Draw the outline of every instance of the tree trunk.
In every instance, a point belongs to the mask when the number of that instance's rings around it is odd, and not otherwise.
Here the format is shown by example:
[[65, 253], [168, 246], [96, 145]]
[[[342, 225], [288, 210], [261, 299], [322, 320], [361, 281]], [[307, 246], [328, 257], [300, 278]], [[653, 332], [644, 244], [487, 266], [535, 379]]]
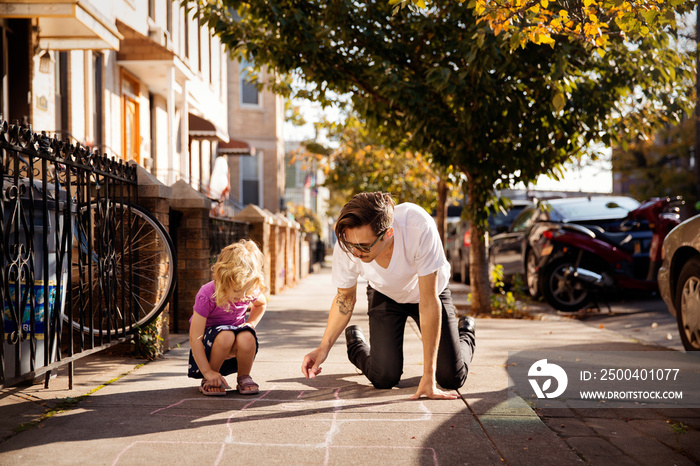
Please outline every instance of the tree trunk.
[[469, 196], [468, 213], [471, 229], [470, 233], [471, 243], [469, 254], [470, 259], [469, 267], [471, 290], [471, 305], [473, 313], [490, 313], [491, 309], [490, 298], [490, 284], [488, 274], [488, 265], [485, 236], [485, 232], [476, 219], [477, 210], [483, 207], [482, 200], [483, 196], [477, 195], [477, 188], [469, 177], [468, 184], [468, 192]]
[[692, 210], [695, 215], [700, 208], [700, 6], [696, 6], [696, 64], [697, 68], [696, 79], [696, 97], [695, 120], [695, 135], [696, 137], [694, 149], [696, 184], [696, 204]]
[[438, 182], [438, 204], [436, 210], [436, 220], [439, 234], [444, 246], [446, 240], [445, 233], [446, 235], [447, 219], [447, 183], [441, 179]]

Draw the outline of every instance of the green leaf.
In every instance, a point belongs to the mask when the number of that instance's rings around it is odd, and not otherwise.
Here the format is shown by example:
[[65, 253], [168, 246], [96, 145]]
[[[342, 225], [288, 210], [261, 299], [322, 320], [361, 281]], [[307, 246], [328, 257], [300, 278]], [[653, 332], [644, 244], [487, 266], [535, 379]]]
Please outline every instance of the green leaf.
[[[632, 141], [669, 121], [682, 120], [692, 107], [693, 57], [667, 46], [674, 33], [672, 26], [658, 26], [665, 11], [652, 19], [647, 37], [641, 37], [641, 8], [633, 4], [634, 10], [612, 23], [603, 55], [574, 36], [555, 36], [552, 45], [540, 46], [527, 41], [523, 47], [514, 47], [530, 25], [526, 16], [507, 34], [493, 35], [461, 1], [430, 2], [430, 8], [404, 8], [394, 17], [391, 12], [403, 2], [378, 1], [367, 4], [350, 0], [302, 3], [277, 0], [245, 3], [245, 13], [236, 21], [220, 15], [221, 0], [203, 1], [202, 19], [217, 18], [217, 33], [229, 49], [244, 52], [279, 76], [292, 72], [311, 84], [306, 96], [324, 104], [344, 98], [352, 103], [353, 116], [364, 124], [362, 131], [350, 126], [335, 135], [341, 147], [351, 149], [349, 154], [340, 150], [327, 157], [335, 172], [328, 176], [341, 199], [360, 189], [393, 189], [405, 197], [422, 198], [425, 191], [411, 182], [421, 177], [400, 170], [409, 150], [427, 156], [434, 171], [456, 166], [471, 199], [466, 214], [475, 225], [485, 225], [484, 206], [497, 181], [505, 185], [515, 180], [535, 178], [583, 151], [609, 134]], [[671, 15], [689, 8], [686, 4], [666, 4]], [[652, 66], [665, 68], [665, 76], [651, 71]], [[548, 7], [558, 12], [562, 4], [550, 1]], [[639, 106], [633, 101], [636, 94], [646, 96]], [[354, 157], [351, 152], [362, 150], [363, 158]], [[240, 1], [227, 0], [226, 4], [243, 5]], [[611, 3], [597, 2], [600, 10]]]

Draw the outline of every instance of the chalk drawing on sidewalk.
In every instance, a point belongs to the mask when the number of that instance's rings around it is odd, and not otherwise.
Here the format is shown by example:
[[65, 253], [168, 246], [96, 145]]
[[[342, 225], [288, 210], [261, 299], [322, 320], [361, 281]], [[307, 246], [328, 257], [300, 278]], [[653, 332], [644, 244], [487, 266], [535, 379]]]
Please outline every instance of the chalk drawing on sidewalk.
[[[425, 421], [432, 419], [432, 413], [422, 400], [410, 402], [419, 408], [419, 412], [410, 417], [349, 417], [352, 413], [347, 409], [357, 409], [370, 408], [375, 413], [383, 411], [381, 407], [389, 404], [406, 403], [406, 400], [384, 401], [380, 403], [364, 402], [358, 403], [358, 399], [345, 399], [341, 397], [342, 387], [318, 387], [314, 390], [301, 390], [292, 398], [274, 398], [276, 387], [270, 389], [253, 398], [227, 397], [214, 399], [201, 397], [183, 399], [175, 403], [152, 411], [151, 416], [162, 416], [201, 419], [201, 414], [180, 414], [176, 411], [191, 411], [190, 404], [210, 400], [223, 405], [223, 412], [231, 409], [229, 402], [246, 403], [241, 407], [236, 409], [225, 419], [226, 434], [220, 442], [204, 442], [208, 445], [220, 447], [214, 465], [222, 464], [227, 446], [239, 446], [305, 449], [311, 449], [323, 454], [323, 464], [328, 465], [331, 461], [331, 451], [351, 451], [361, 449], [365, 451], [400, 450], [417, 452], [437, 466], [439, 464], [436, 449], [426, 446], [374, 445], [341, 445], [334, 442], [342, 432], [345, 425], [360, 423], [405, 423]], [[250, 442], [236, 434], [240, 431], [240, 423], [247, 422], [263, 421], [270, 418], [270, 412], [264, 410], [265, 405], [275, 404], [278, 409], [286, 413], [305, 412], [304, 423], [329, 424], [320, 441], [307, 443], [263, 442], [260, 438]], [[112, 464], [117, 466], [128, 451], [145, 444], [203, 444], [199, 442], [147, 441], [138, 440], [125, 447], [118, 455]], [[332, 397], [320, 400], [318, 394], [319, 390], [329, 390]], [[309, 414], [329, 414], [326, 418], [310, 417]], [[252, 409], [258, 407], [262, 408], [262, 413], [256, 413]], [[304, 398], [306, 394], [313, 394], [312, 400]]]

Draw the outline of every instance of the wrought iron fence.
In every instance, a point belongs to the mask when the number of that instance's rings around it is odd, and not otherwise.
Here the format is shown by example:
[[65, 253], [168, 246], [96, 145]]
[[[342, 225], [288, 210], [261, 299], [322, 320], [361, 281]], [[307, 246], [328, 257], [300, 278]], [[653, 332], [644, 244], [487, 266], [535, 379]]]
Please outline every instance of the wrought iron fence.
[[43, 133], [32, 133], [31, 128], [0, 121], [0, 173], [3, 183], [0, 207], [0, 300], [3, 304], [2, 343], [0, 347], [0, 386], [7, 386], [44, 375], [47, 387], [51, 371], [64, 364], [69, 364], [69, 384], [72, 388], [73, 360], [130, 339], [137, 328], [150, 322], [161, 312], [174, 288], [175, 264], [172, 244], [161, 224], [137, 204], [137, 183], [136, 168], [80, 146], [62, 142]]
[[214, 264], [219, 254], [224, 247], [241, 239], [249, 237], [250, 223], [217, 217], [210, 217], [210, 264]]

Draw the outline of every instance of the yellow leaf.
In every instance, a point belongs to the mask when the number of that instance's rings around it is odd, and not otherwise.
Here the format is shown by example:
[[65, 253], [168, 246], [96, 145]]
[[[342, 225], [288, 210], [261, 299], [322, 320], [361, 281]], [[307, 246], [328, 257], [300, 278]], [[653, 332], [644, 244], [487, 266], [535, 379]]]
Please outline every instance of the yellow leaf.
[[604, 52], [606, 51], [602, 48], [599, 47], [595, 49], [596, 53], [602, 58], [604, 57], [606, 52]]
[[540, 3], [542, 7], [542, 8], [546, 9], [547, 8], [549, 4], [549, 0], [541, 0]]
[[540, 39], [540, 43], [551, 45], [555, 43], [555, 41], [551, 36], [549, 33], [545, 33], [541, 35]]
[[559, 111], [563, 110], [564, 107], [566, 102], [566, 99], [563, 93], [559, 92], [554, 97], [552, 103], [554, 107], [555, 111], [559, 112]]

